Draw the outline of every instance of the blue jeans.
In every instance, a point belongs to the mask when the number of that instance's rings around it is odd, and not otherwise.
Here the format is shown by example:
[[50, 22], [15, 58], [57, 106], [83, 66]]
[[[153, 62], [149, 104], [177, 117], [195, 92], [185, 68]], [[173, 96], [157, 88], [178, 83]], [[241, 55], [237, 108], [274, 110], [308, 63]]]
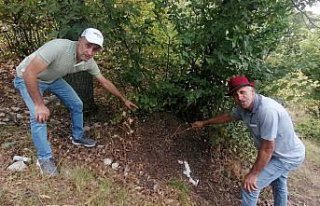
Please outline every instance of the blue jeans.
[[[64, 79], [59, 79], [50, 84], [42, 82], [38, 82], [39, 90], [42, 96], [45, 91], [50, 92], [54, 94], [67, 106], [71, 113], [72, 127], [72, 135], [74, 139], [81, 139], [84, 133], [83, 124], [83, 104], [81, 100], [73, 89]], [[18, 89], [24, 101], [30, 112], [30, 121], [32, 138], [36, 149], [38, 158], [41, 159], [47, 159], [52, 158], [52, 151], [49, 143], [47, 137], [47, 124], [37, 122], [35, 115], [35, 106], [33, 101], [28, 92], [23, 78], [15, 77], [14, 81], [14, 85], [16, 89]]]
[[274, 206], [287, 206], [287, 198], [288, 194], [287, 185], [288, 173], [293, 170], [297, 168], [301, 163], [297, 164], [293, 164], [287, 163], [281, 161], [277, 158], [272, 158], [270, 161], [258, 176], [257, 181], [258, 190], [253, 191], [249, 192], [242, 188], [241, 194], [242, 196], [242, 206], [256, 206], [260, 192], [264, 188], [270, 185], [272, 186], [274, 201]]

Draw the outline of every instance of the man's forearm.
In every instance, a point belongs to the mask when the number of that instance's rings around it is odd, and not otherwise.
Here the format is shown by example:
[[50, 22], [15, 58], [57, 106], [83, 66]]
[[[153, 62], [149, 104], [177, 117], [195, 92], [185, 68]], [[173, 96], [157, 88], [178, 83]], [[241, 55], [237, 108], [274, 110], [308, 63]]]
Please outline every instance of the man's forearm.
[[26, 71], [23, 75], [24, 80], [29, 94], [31, 97], [33, 101], [36, 106], [45, 104], [44, 103], [43, 100], [40, 94], [40, 92], [38, 86], [38, 81], [35, 75], [31, 74], [30, 74], [27, 72]]
[[274, 150], [274, 141], [271, 141], [263, 140], [261, 146], [260, 150], [258, 152], [257, 158], [255, 162], [250, 171], [250, 173], [255, 174], [253, 175], [258, 175], [266, 165], [267, 165], [271, 158]]
[[251, 173], [256, 175], [260, 173], [261, 171], [267, 164], [270, 160], [272, 155], [272, 153], [267, 152], [263, 151], [259, 151], [257, 158], [254, 164], [251, 169]]
[[209, 119], [208, 120], [204, 120], [203, 123], [206, 125], [216, 124], [220, 124], [230, 122], [234, 120], [233, 116], [230, 114], [223, 114]]
[[117, 97], [124, 102], [126, 101], [126, 99], [114, 85], [113, 83], [107, 80], [108, 81], [104, 82], [103, 87], [107, 90], [113, 95]]

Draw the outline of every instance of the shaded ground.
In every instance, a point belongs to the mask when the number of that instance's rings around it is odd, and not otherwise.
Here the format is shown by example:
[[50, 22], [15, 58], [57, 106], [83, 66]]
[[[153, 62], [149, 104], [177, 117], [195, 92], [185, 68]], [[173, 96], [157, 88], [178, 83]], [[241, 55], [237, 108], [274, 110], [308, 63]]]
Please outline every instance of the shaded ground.
[[[60, 105], [55, 103], [49, 104], [52, 114], [49, 124], [49, 136], [55, 156], [60, 166], [64, 162], [71, 161], [77, 164], [81, 164], [97, 171], [102, 175], [111, 176], [122, 184], [129, 182], [135, 184], [143, 194], [163, 198], [178, 198], [167, 186], [176, 180], [185, 182], [191, 189], [191, 199], [197, 205], [239, 205], [240, 183], [239, 179], [241, 174], [240, 162], [232, 161], [238, 159], [230, 157], [223, 147], [211, 147], [206, 132], [193, 131], [186, 123], [182, 122], [173, 115], [168, 113], [159, 113], [148, 116], [138, 117], [133, 114], [123, 113], [122, 120], [113, 125], [109, 119], [115, 119], [114, 113], [120, 113], [114, 108], [119, 108], [114, 100], [111, 104], [98, 89], [96, 97], [99, 108], [97, 115], [86, 120], [87, 133], [98, 140], [98, 147], [87, 149], [73, 146], [69, 139], [70, 124], [68, 112]], [[26, 155], [35, 158], [34, 150], [30, 140], [28, 125], [28, 114], [20, 98], [14, 90], [11, 83], [13, 76], [14, 63], [0, 64], [0, 114], [0, 124], [6, 128], [5, 133], [0, 133], [7, 138], [0, 137], [0, 144], [13, 143], [8, 149], [0, 148], [1, 176], [0, 183], [5, 182], [8, 174], [5, 170], [13, 155]], [[291, 205], [319, 205], [319, 184], [313, 184], [316, 179], [315, 174], [319, 174], [319, 163], [309, 162], [297, 172], [293, 176], [289, 186], [292, 191], [290, 197]], [[185, 167], [177, 162], [180, 160], [188, 162], [192, 171], [192, 178], [200, 180], [198, 186], [192, 186], [182, 172]], [[121, 165], [114, 175], [102, 163], [104, 159], [111, 157]], [[268, 190], [262, 196], [261, 205], [270, 205], [270, 191]], [[11, 131], [15, 136], [10, 135], [10, 125], [19, 127], [21, 131]]]

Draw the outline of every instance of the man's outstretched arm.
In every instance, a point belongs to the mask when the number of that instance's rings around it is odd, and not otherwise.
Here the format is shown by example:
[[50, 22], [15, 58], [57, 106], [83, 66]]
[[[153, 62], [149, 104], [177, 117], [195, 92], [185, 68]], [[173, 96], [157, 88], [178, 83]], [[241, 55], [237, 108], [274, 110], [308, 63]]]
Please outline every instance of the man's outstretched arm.
[[125, 105], [130, 109], [134, 109], [138, 108], [135, 104], [125, 98], [116, 87], [110, 80], [106, 79], [103, 75], [99, 74], [100, 75], [96, 76], [97, 79], [105, 89], [113, 95], [117, 97], [124, 102]]
[[199, 121], [195, 121], [197, 122], [192, 123], [192, 127], [195, 128], [201, 128], [208, 125], [217, 124], [227, 123], [232, 121], [236, 119], [230, 114], [226, 113], [226, 114], [219, 115], [215, 117], [205, 120]]

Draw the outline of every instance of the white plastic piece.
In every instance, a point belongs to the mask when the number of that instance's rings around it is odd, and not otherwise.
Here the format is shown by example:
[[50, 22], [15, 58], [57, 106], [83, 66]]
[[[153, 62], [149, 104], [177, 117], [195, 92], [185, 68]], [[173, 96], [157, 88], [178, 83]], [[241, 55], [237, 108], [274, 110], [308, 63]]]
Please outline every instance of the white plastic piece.
[[31, 160], [32, 159], [27, 157], [15, 155], [13, 158], [13, 161], [22, 161], [26, 163], [29, 163]]
[[195, 179], [195, 181], [191, 176], [191, 170], [189, 165], [187, 161], [183, 161], [184, 167], [183, 174], [184, 174], [189, 178], [189, 182], [195, 186], [197, 186], [199, 182], [199, 179]]

